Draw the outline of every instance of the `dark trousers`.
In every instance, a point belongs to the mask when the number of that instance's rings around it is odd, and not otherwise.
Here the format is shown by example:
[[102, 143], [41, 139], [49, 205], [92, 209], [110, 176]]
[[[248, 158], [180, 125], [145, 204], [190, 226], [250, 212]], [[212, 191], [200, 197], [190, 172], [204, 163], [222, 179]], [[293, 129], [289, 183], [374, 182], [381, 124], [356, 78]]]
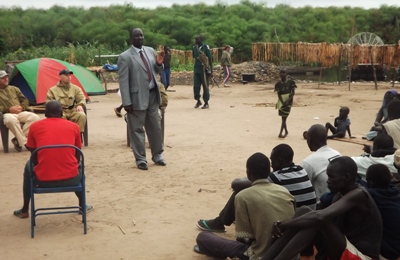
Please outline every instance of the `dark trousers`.
[[165, 88], [166, 90], [169, 87], [170, 83], [170, 75], [171, 73], [170, 68], [164, 68], [164, 70], [162, 72], [161, 77], [161, 81]]
[[220, 213], [219, 216], [221, 220], [224, 225], [229, 226], [235, 221], [235, 209], [234, 202], [236, 194], [245, 189], [251, 186], [251, 181], [246, 178], [237, 178], [232, 181], [231, 186], [233, 190], [233, 192], [226, 204], [225, 206]]
[[[73, 186], [79, 184], [80, 181], [82, 176], [81, 165], [79, 165], [78, 172], [77, 176], [70, 179], [58, 181], [40, 181], [36, 179], [34, 183], [40, 187], [46, 188], [55, 187], [60, 187]], [[30, 177], [34, 171], [33, 170], [30, 163], [30, 160], [28, 160], [25, 166], [24, 172], [23, 187], [23, 194], [24, 200], [25, 200], [29, 201], [31, 197], [30, 194], [31, 190], [30, 185]], [[81, 192], [75, 192], [79, 199], [80, 199], [82, 194]]]
[[245, 251], [251, 246], [237, 241], [230, 240], [220, 237], [210, 232], [203, 231], [198, 234], [196, 241], [201, 253], [211, 256], [224, 259], [228, 257], [232, 258], [237, 257], [242, 260], [246, 260], [250, 258], [244, 255]]
[[209, 87], [208, 89], [209, 83], [209, 77], [203, 72], [196, 72], [195, 71], [193, 81], [194, 79], [194, 85], [193, 89], [194, 93], [194, 99], [196, 100], [200, 100], [201, 96], [200, 94], [201, 84], [203, 87], [203, 99], [205, 103], [209, 103], [208, 102], [210, 98]]

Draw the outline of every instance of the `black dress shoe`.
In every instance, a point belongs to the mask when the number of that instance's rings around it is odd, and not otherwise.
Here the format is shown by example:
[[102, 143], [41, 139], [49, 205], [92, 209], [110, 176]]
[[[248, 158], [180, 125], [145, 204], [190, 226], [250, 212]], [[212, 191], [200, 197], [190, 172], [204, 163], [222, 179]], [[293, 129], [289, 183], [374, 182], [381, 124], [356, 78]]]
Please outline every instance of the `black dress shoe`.
[[205, 103], [202, 107], [201, 109], [208, 109], [209, 108], [209, 104], [207, 103]]
[[144, 170], [148, 170], [148, 167], [146, 163], [140, 163], [138, 166], [139, 169]]
[[167, 165], [165, 161], [164, 160], [160, 160], [156, 162], [156, 165], [162, 166], [166, 166]]
[[197, 108], [201, 106], [202, 104], [203, 103], [199, 100], [198, 100], [194, 108]]

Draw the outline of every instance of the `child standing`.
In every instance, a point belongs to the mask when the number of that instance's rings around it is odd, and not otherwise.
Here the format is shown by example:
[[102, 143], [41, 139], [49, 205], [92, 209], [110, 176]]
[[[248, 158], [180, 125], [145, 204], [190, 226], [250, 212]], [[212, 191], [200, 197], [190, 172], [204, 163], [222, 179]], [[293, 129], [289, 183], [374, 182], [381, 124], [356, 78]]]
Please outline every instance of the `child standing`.
[[[278, 101], [276, 107], [279, 111], [278, 113], [282, 120], [280, 132], [278, 136], [280, 138], [285, 138], [288, 134], [286, 122], [288, 116], [289, 116], [293, 102], [293, 97], [295, 94], [295, 88], [297, 87], [294, 81], [290, 79], [287, 79], [287, 74], [286, 69], [281, 69], [279, 73], [281, 81], [277, 82], [275, 86], [274, 92], [277, 92], [278, 96]], [[285, 130], [285, 134], [282, 135], [283, 130]]]
[[346, 130], [348, 133], [350, 138], [356, 138], [351, 136], [350, 125], [351, 123], [349, 118], [348, 117], [350, 110], [348, 107], [344, 106], [340, 108], [339, 112], [339, 116], [334, 119], [334, 124], [333, 126], [330, 122], [326, 123], [325, 127], [328, 134], [328, 130], [332, 131], [332, 135], [326, 137], [329, 139], [332, 139], [336, 137], [340, 138], [344, 138], [346, 134]]

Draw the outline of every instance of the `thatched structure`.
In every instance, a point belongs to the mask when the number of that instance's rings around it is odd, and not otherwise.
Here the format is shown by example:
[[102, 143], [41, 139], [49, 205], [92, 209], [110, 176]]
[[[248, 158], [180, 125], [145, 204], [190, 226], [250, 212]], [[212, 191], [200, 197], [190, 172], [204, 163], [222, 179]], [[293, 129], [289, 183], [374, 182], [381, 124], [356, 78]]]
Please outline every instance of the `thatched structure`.
[[259, 61], [279, 63], [283, 61], [289, 61], [304, 64], [311, 64], [313, 63], [323, 67], [329, 67], [339, 66], [339, 64], [345, 62], [355, 67], [359, 64], [363, 64], [372, 63], [384, 65], [391, 67], [398, 67], [400, 63], [400, 45], [383, 45], [377, 46], [357, 45], [345, 44], [341, 43], [337, 44], [321, 43], [306, 43], [301, 42], [297, 43], [252, 43], [252, 57], [253, 61]]

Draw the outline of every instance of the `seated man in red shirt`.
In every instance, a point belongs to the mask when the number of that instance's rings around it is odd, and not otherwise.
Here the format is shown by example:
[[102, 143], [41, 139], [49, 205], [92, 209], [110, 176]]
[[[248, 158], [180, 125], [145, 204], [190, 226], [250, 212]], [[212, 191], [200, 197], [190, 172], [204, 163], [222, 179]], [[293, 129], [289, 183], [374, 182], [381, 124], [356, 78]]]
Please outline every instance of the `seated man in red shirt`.
[[[60, 148], [60, 150], [43, 150], [38, 153], [37, 161], [33, 163], [35, 165], [33, 170], [29, 159], [26, 164], [24, 172], [23, 191], [24, 204], [22, 208], [14, 211], [14, 215], [21, 218], [29, 218], [30, 186], [30, 176], [34, 170], [36, 178], [36, 185], [43, 187], [57, 187], [77, 185], [80, 181], [82, 175], [81, 166], [79, 162], [80, 158], [76, 155], [75, 150], [68, 148]], [[33, 123], [30, 127], [26, 147], [32, 152], [37, 148], [47, 145], [68, 144], [81, 148], [80, 127], [75, 123], [62, 118], [62, 105], [56, 100], [47, 102], [45, 113], [46, 118]], [[75, 192], [81, 206], [81, 192]], [[93, 210], [93, 206], [87, 204], [87, 212]]]

